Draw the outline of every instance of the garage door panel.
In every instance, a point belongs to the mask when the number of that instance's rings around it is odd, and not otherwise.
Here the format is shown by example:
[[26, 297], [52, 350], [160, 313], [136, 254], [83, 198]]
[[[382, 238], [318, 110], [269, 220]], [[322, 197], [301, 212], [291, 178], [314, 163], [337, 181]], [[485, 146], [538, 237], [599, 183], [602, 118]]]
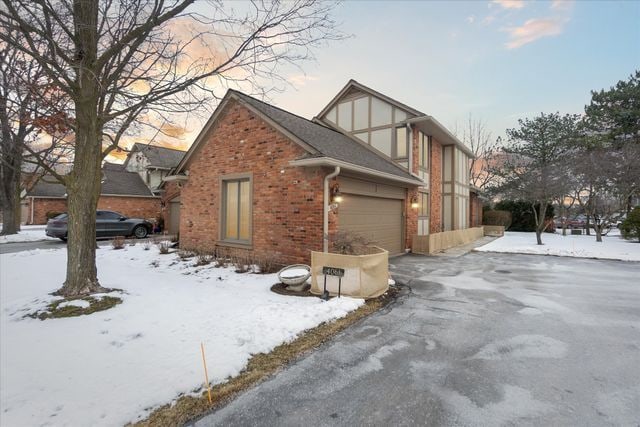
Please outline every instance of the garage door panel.
[[339, 230], [353, 232], [364, 236], [379, 246], [387, 250], [392, 254], [402, 253], [402, 200], [360, 196], [346, 194], [340, 206], [338, 223]]

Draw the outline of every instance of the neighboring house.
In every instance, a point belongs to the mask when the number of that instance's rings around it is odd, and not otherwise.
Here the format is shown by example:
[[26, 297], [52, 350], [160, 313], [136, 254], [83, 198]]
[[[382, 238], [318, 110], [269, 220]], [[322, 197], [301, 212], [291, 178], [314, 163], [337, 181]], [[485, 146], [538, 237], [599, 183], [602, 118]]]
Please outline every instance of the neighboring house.
[[[129, 217], [135, 217], [149, 219], [156, 218], [160, 213], [160, 198], [152, 193], [137, 173], [126, 171], [122, 165], [117, 164], [105, 163], [103, 167], [103, 179], [101, 193], [98, 203], [98, 209], [109, 210], [119, 212]], [[26, 195], [27, 205], [27, 224], [46, 224], [48, 212], [63, 212], [67, 211], [66, 188], [61, 184], [53, 181], [52, 176], [44, 176]]]
[[149, 188], [155, 193], [159, 192], [163, 180], [179, 163], [185, 155], [185, 151], [157, 146], [138, 143], [135, 143], [125, 161], [124, 166], [127, 171], [138, 173]]
[[175, 174], [166, 178], [167, 182], [180, 187], [181, 214], [179, 227], [181, 246], [187, 248], [211, 248], [215, 246], [248, 250], [257, 255], [270, 256], [283, 263], [309, 262], [310, 250], [327, 250], [335, 231], [349, 231], [364, 235], [394, 255], [410, 250], [414, 236], [470, 227], [468, 161], [471, 152], [435, 119], [351, 80], [313, 122], [230, 89], [177, 168]]

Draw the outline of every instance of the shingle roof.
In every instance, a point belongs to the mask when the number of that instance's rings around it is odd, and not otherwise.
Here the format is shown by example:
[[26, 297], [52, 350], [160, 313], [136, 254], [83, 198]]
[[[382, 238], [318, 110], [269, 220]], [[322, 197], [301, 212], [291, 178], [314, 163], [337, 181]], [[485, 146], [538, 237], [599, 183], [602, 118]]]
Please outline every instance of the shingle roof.
[[409, 172], [368, 146], [353, 139], [337, 131], [291, 113], [234, 90], [230, 90], [242, 100], [272, 120], [318, 152], [312, 157], [328, 157], [405, 178], [416, 179]]
[[185, 151], [163, 147], [150, 145], [147, 144], [135, 143], [131, 151], [138, 151], [144, 154], [149, 161], [149, 166], [170, 169], [176, 167], [185, 155]]
[[[117, 170], [117, 164], [106, 163], [103, 169], [103, 178], [101, 194], [106, 195], [137, 196], [153, 196], [153, 194], [146, 185], [138, 173], [125, 171], [121, 168]], [[29, 191], [28, 196], [37, 197], [48, 197], [57, 198], [66, 196], [66, 188], [61, 183], [53, 182], [54, 178], [50, 176], [45, 176]]]

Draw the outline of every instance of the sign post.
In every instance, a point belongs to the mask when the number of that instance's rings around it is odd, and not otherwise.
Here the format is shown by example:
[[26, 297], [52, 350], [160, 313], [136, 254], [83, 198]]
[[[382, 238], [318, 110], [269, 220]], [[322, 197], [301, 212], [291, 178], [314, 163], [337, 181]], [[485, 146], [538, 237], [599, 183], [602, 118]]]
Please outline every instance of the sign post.
[[338, 277], [339, 282], [338, 291], [338, 296], [340, 299], [341, 293], [341, 281], [345, 274], [345, 270], [341, 268], [323, 266], [322, 271], [324, 278], [324, 288], [323, 293], [321, 297], [325, 301], [329, 299], [329, 293], [327, 290], [327, 276], [331, 276]]

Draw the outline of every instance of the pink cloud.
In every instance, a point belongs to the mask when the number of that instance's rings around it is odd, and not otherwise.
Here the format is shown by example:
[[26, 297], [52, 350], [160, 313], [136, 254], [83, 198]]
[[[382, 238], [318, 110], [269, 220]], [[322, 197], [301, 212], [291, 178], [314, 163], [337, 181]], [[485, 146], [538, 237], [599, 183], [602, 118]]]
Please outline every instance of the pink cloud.
[[494, 0], [491, 2], [497, 4], [506, 9], [520, 9], [524, 8], [526, 4], [524, 0]]
[[544, 37], [556, 36], [562, 33], [566, 20], [562, 20], [555, 18], [544, 18], [540, 19], [531, 19], [526, 21], [523, 25], [516, 27], [509, 27], [504, 30], [510, 35], [510, 40], [504, 45], [509, 49], [516, 49]]

